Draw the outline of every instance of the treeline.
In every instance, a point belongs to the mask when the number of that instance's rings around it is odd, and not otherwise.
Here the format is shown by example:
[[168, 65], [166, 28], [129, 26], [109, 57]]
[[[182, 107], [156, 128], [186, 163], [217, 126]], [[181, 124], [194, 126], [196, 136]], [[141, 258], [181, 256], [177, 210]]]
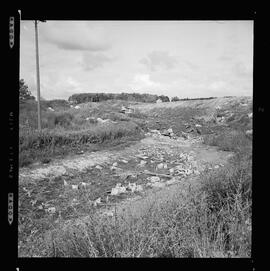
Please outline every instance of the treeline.
[[112, 93], [82, 93], [78, 94], [74, 94], [68, 98], [68, 101], [71, 102], [78, 104], [78, 103], [95, 102], [99, 102], [109, 100], [121, 100], [139, 102], [151, 103], [155, 103], [158, 99], [162, 100], [162, 102], [169, 102], [170, 100], [168, 96], [162, 95], [158, 96], [158, 95], [149, 94], [129, 93], [122, 93], [118, 94]]
[[182, 101], [197, 100], [205, 100], [214, 99], [217, 97], [213, 97], [201, 98], [183, 98], [181, 99], [177, 97], [173, 97], [171, 101], [173, 102], [178, 101]]

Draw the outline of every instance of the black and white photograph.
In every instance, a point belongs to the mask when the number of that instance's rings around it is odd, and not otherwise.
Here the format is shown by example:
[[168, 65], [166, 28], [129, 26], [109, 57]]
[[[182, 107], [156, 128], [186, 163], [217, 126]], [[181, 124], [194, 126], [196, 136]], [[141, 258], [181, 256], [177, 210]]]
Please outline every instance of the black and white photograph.
[[42, 19], [24, 20], [20, 19], [19, 80], [18, 205], [18, 258], [251, 258], [252, 237], [253, 73], [254, 20], [56, 20]]

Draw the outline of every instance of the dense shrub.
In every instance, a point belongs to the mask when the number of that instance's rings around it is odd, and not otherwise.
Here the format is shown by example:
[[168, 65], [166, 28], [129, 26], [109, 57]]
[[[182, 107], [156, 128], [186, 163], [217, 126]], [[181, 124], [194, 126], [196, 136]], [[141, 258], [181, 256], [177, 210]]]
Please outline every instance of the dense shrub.
[[75, 94], [69, 97], [68, 101], [78, 104], [78, 103], [95, 102], [100, 102], [108, 100], [118, 100], [129, 101], [138, 102], [155, 103], [158, 98], [163, 99], [161, 100], [165, 102], [169, 101], [169, 97], [162, 95], [161, 96], [150, 94], [129, 93], [122, 93], [118, 94], [110, 93], [82, 93], [78, 94]]

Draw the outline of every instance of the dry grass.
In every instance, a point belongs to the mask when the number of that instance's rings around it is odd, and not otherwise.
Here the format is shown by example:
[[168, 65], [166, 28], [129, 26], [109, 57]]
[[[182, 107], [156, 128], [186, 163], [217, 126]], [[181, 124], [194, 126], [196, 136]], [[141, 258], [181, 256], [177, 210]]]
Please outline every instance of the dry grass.
[[[109, 101], [101, 103], [88, 103], [80, 105], [80, 109], [70, 108], [64, 108], [61, 103], [57, 108], [57, 103], [54, 104], [55, 112], [49, 111], [44, 103], [42, 105], [42, 132], [37, 132], [37, 107], [34, 101], [20, 104], [19, 162], [19, 166], [27, 166], [36, 160], [40, 160], [45, 163], [50, 161], [55, 156], [63, 156], [71, 152], [76, 152], [79, 150], [96, 150], [122, 143], [138, 139], [142, 137], [141, 129], [145, 127], [145, 115], [137, 111], [129, 116], [118, 112], [122, 105], [127, 105], [127, 102], [113, 101]], [[101, 124], [97, 123], [96, 118], [109, 119], [117, 123], [112, 122]]]
[[41, 132], [34, 130], [25, 130], [20, 132], [19, 139], [19, 165], [24, 166], [28, 165], [33, 161], [39, 159], [49, 159], [52, 157], [59, 155], [63, 155], [81, 150], [93, 150], [93, 145], [98, 146], [102, 144], [108, 146], [113, 145], [121, 139], [126, 141], [141, 138], [141, 128], [136, 124], [132, 122], [123, 122], [123, 123], [92, 126], [93, 127], [83, 130], [76, 131], [74, 130], [66, 130], [61, 127], [49, 130], [50, 129], [45, 129]]
[[225, 168], [212, 172], [205, 171], [201, 176], [201, 186], [197, 189], [191, 191], [186, 197], [180, 192], [161, 205], [156, 205], [154, 201], [150, 204], [144, 206], [140, 216], [127, 216], [120, 213], [113, 217], [102, 217], [92, 214], [90, 218], [86, 220], [71, 221], [68, 225], [60, 224], [59, 227], [47, 233], [45, 255], [55, 257], [167, 257], [171, 258], [178, 257], [196, 257], [200, 258], [211, 257], [251, 257], [251, 210], [252, 206], [251, 179], [251, 160], [240, 151], [238, 158], [234, 158]]

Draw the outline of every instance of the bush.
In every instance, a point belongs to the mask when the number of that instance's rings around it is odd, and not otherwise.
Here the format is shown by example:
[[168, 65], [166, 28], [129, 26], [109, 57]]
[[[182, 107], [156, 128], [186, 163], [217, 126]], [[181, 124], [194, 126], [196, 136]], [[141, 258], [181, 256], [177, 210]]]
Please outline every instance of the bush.
[[171, 101], [172, 102], [180, 101], [180, 98], [179, 98], [176, 96], [172, 98]]
[[74, 117], [71, 113], [67, 112], [52, 112], [48, 114], [47, 121], [48, 121], [47, 124], [49, 128], [53, 128], [57, 126], [61, 126], [66, 128], [70, 126], [72, 121]]

